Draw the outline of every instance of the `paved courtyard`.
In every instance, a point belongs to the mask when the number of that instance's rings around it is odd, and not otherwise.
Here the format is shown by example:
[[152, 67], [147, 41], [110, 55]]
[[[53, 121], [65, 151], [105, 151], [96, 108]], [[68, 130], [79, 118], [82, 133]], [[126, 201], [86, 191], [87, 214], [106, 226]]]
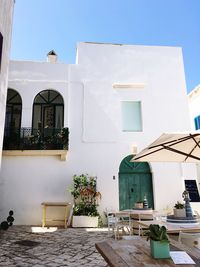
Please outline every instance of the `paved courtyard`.
[[32, 228], [28, 226], [12, 226], [6, 231], [0, 230], [0, 266], [11, 266], [26, 267], [24, 266], [39, 267], [45, 266], [52, 267], [65, 267], [63, 266], [77, 267], [81, 266], [86, 267], [108, 266], [104, 260], [95, 248], [95, 243], [108, 239], [108, 235], [105, 229], [89, 229], [73, 228], [61, 229], [51, 232], [40, 232], [41, 228]]

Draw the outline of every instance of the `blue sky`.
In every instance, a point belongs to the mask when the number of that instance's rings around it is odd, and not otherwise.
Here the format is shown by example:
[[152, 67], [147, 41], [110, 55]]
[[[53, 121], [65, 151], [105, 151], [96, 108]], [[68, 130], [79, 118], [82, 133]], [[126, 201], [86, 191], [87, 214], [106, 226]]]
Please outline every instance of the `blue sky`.
[[188, 92], [192, 90], [196, 85], [200, 84], [200, 18], [199, 14], [200, 6], [200, 0], [16, 0], [14, 14], [13, 31], [11, 55], [11, 59], [34, 60], [42, 61], [46, 59], [46, 55], [50, 50], [54, 49], [59, 57], [59, 61], [69, 63], [75, 63], [76, 43], [85, 41], [143, 45], [149, 45], [178, 46], [182, 47], [184, 60], [187, 86]]

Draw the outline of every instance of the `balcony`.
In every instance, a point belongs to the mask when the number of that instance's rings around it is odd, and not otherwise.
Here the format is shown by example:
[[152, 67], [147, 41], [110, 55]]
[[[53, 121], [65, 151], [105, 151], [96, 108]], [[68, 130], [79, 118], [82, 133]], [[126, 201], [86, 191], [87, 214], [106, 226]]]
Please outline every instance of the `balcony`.
[[7, 156], [11, 155], [15, 156], [20, 155], [59, 155], [61, 156], [61, 160], [65, 160], [67, 154], [69, 139], [69, 132], [68, 128], [57, 129], [55, 128], [46, 128], [42, 129], [24, 128], [19, 129], [13, 128], [5, 128], [4, 134], [3, 149], [3, 155], [7, 155]]

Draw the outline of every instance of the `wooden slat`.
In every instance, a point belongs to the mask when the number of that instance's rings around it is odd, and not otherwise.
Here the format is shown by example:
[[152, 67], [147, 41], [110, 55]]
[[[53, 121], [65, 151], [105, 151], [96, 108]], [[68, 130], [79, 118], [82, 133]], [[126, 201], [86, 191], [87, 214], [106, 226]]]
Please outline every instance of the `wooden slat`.
[[61, 207], [61, 206], [65, 207], [69, 205], [70, 205], [70, 203], [64, 202], [44, 202], [40, 204], [43, 206], [48, 206], [46, 207], [50, 206]]
[[127, 267], [130, 265], [127, 265], [125, 261], [117, 254], [107, 242], [100, 242], [102, 243], [95, 244], [95, 246], [98, 251], [103, 257], [109, 265], [109, 266], [114, 267]]

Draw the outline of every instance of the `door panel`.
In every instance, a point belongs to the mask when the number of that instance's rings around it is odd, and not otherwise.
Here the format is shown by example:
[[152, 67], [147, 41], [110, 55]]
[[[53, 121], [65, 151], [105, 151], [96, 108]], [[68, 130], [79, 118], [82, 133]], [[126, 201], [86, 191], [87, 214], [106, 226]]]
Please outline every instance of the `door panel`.
[[128, 184], [128, 176], [125, 174], [120, 174], [119, 181], [119, 186], [120, 190], [119, 190], [120, 206], [120, 210], [126, 209], [127, 206], [129, 206], [129, 192], [127, 192]]
[[146, 195], [148, 202], [149, 207], [150, 207], [154, 208], [153, 197], [153, 192], [152, 181], [152, 177], [151, 173], [145, 173], [140, 176], [141, 189], [141, 193], [142, 199], [143, 200], [145, 195]]
[[137, 201], [143, 201], [145, 194], [146, 196], [148, 201], [149, 207], [153, 207], [153, 199], [152, 184], [151, 173], [138, 173], [140, 174], [134, 173], [130, 174], [132, 173], [125, 174], [127, 173], [120, 173], [119, 176], [119, 194], [120, 210], [125, 209], [132, 209]]
[[146, 196], [148, 201], [149, 207], [155, 208], [154, 207], [153, 193], [152, 180], [152, 175], [150, 169], [149, 164], [145, 162], [132, 162], [130, 161], [133, 156], [134, 155], [130, 155], [125, 158], [122, 161], [120, 165], [119, 174], [119, 206], [120, 210], [133, 208], [136, 202], [139, 201], [143, 201], [145, 194]]

